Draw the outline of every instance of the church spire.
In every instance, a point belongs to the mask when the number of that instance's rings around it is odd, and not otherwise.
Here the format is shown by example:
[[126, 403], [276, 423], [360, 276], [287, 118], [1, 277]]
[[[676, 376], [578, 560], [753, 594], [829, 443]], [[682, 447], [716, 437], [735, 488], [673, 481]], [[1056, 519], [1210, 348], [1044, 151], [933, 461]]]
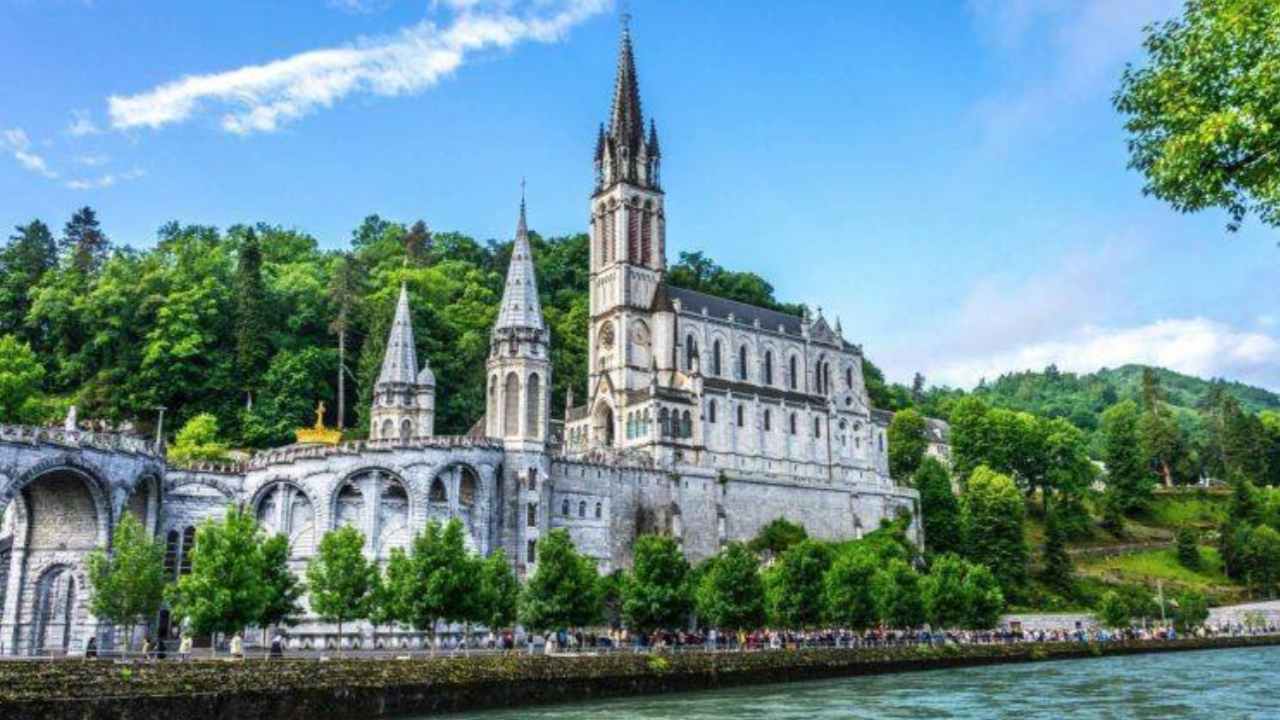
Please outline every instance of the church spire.
[[377, 384], [395, 383], [408, 385], [416, 383], [418, 368], [407, 288], [402, 282], [396, 312], [388, 339], [382, 367]]
[[624, 145], [636, 155], [643, 140], [644, 129], [628, 16], [624, 15], [609, 131], [615, 140]]
[[522, 182], [522, 195], [516, 233], [497, 321], [494, 328], [495, 332], [514, 328], [545, 329], [536, 283], [536, 278], [528, 236], [524, 195]]
[[656, 129], [652, 123], [646, 128], [642, 110], [631, 34], [628, 15], [624, 13], [616, 70], [614, 89], [609, 120], [597, 137], [595, 159], [599, 189], [620, 182], [625, 182], [649, 189], [657, 189], [658, 158]]

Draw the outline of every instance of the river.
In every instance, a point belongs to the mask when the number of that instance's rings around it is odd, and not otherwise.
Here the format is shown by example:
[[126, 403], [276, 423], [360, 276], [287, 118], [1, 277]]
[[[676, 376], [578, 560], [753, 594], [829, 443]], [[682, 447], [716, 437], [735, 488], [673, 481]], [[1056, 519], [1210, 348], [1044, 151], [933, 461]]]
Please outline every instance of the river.
[[910, 673], [633, 698], [448, 716], [452, 720], [506, 720], [538, 718], [561, 720], [736, 720], [740, 718], [776, 718], [785, 720], [987, 718], [1030, 720], [1145, 718], [1211, 718], [1218, 720], [1280, 717], [1280, 647], [1237, 650], [1217, 650], [1076, 660]]

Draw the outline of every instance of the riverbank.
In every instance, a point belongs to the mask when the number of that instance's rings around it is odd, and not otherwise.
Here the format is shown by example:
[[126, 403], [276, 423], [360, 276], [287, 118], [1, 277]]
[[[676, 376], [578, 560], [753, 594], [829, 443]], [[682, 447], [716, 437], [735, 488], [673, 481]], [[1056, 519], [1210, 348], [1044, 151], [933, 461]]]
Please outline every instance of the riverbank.
[[209, 661], [120, 665], [103, 661], [16, 661], [0, 663], [0, 715], [8, 720], [139, 720], [163, 717], [198, 717], [204, 720], [358, 720], [412, 714], [428, 714], [769, 683], [1011, 663], [1164, 652], [1280, 645], [1280, 636], [1244, 637], [1094, 644], [1058, 643], [716, 653], [695, 652], [667, 655], [620, 653], [598, 656], [529, 656], [524, 654], [408, 660], [294, 660], [230, 662]]

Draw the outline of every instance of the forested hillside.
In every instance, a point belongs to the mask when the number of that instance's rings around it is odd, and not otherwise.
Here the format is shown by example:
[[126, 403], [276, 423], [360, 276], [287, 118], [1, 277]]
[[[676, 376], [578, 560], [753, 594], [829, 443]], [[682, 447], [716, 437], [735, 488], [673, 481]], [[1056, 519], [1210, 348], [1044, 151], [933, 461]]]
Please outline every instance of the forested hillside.
[[[400, 283], [410, 288], [419, 356], [429, 358], [437, 379], [438, 433], [464, 433], [482, 415], [484, 363], [511, 245], [509, 240], [480, 242], [459, 233], [431, 233], [424, 223], [404, 224], [369, 215], [353, 232], [344, 250], [322, 250], [314, 237], [292, 229], [262, 224], [227, 228], [167, 223], [145, 250], [111, 240], [91, 208], [83, 208], [57, 233], [39, 219], [17, 227], [0, 253], [0, 422], [59, 422], [70, 404], [78, 404], [79, 416], [151, 430], [160, 406], [167, 408], [166, 428], [175, 429], [199, 413], [216, 417], [219, 437], [232, 446], [260, 447], [292, 441], [294, 428], [310, 423], [318, 400], [326, 403], [330, 425], [336, 422], [340, 346], [345, 349], [346, 385], [343, 424], [357, 437], [366, 427], [369, 396], [378, 371]], [[585, 395], [588, 247], [585, 234], [545, 239], [532, 233], [540, 294], [552, 337], [554, 377], [553, 414], [559, 414], [569, 384]], [[680, 285], [752, 303], [798, 311], [775, 300], [772, 287], [756, 274], [727, 271], [700, 253], [683, 255], [671, 268], [670, 279]]]

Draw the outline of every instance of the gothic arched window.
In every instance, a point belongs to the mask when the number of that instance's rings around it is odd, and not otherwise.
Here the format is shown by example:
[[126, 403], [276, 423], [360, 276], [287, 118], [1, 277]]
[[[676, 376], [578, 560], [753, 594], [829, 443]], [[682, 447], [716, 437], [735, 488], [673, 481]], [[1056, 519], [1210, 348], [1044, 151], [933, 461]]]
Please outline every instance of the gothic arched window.
[[180, 534], [176, 529], [168, 531], [167, 535], [166, 548], [164, 560], [164, 571], [166, 578], [176, 579], [178, 575], [178, 564], [180, 549]]
[[516, 436], [519, 432], [519, 380], [516, 373], [512, 372], [506, 376], [503, 395], [503, 436]]
[[188, 575], [191, 571], [191, 555], [195, 545], [196, 537], [196, 528], [193, 526], [188, 526], [183, 530], [182, 541], [180, 575]]
[[747, 347], [744, 345], [739, 347], [738, 358], [738, 367], [737, 371], [739, 379], [744, 381], [748, 380], [747, 352]]
[[595, 505], [595, 519], [602, 519], [602, 503], [598, 502]]
[[721, 376], [721, 344], [719, 340], [713, 341], [712, 374], [716, 376]]
[[641, 243], [640, 262], [646, 265], [650, 264], [652, 256], [652, 212], [647, 207], [642, 216]]
[[716, 417], [717, 405], [716, 401], [713, 399], [709, 401], [708, 410], [708, 422], [713, 424], [717, 422]]
[[765, 385], [773, 385], [773, 359], [771, 351], [766, 351], [764, 357], [764, 374], [763, 381]]
[[686, 410], [682, 413], [681, 428], [681, 433], [684, 438], [692, 438], [692, 425], [690, 412]]
[[697, 353], [696, 341], [693, 335], [686, 336], [685, 349], [685, 370], [692, 371], [693, 369], [694, 358]]
[[790, 389], [795, 390], [798, 384], [797, 359], [795, 355], [792, 355], [789, 360], [789, 367], [788, 380]]
[[586, 514], [586, 505], [585, 501], [580, 501], [578, 507], [578, 514], [579, 518], [585, 518]]
[[763, 415], [763, 425], [765, 431], [771, 431], [771, 414], [770, 410], [766, 409]]
[[739, 404], [736, 409], [736, 418], [738, 427], [745, 427], [745, 409], [743, 404]]
[[570, 515], [570, 502], [567, 498], [562, 501], [562, 515], [566, 517]]
[[541, 408], [540, 379], [538, 373], [533, 373], [528, 378], [526, 390], [526, 434], [533, 437], [538, 437], [540, 430], [540, 412]]
[[821, 432], [820, 417], [814, 417], [813, 424], [813, 433], [815, 438], [821, 438]]
[[853, 377], [852, 366], [846, 366], [845, 371], [845, 377], [846, 385], [847, 389], [853, 389]]
[[791, 413], [789, 416], [788, 429], [789, 427], [789, 434], [795, 435], [797, 431], [797, 418], [795, 413]]
[[660, 433], [662, 437], [667, 437], [671, 435], [670, 422], [670, 414], [667, 408], [662, 408], [659, 412], [659, 419]]
[[432, 482], [429, 493], [428, 501], [434, 503], [447, 503], [447, 492], [444, 483], [441, 478], [437, 477]]

